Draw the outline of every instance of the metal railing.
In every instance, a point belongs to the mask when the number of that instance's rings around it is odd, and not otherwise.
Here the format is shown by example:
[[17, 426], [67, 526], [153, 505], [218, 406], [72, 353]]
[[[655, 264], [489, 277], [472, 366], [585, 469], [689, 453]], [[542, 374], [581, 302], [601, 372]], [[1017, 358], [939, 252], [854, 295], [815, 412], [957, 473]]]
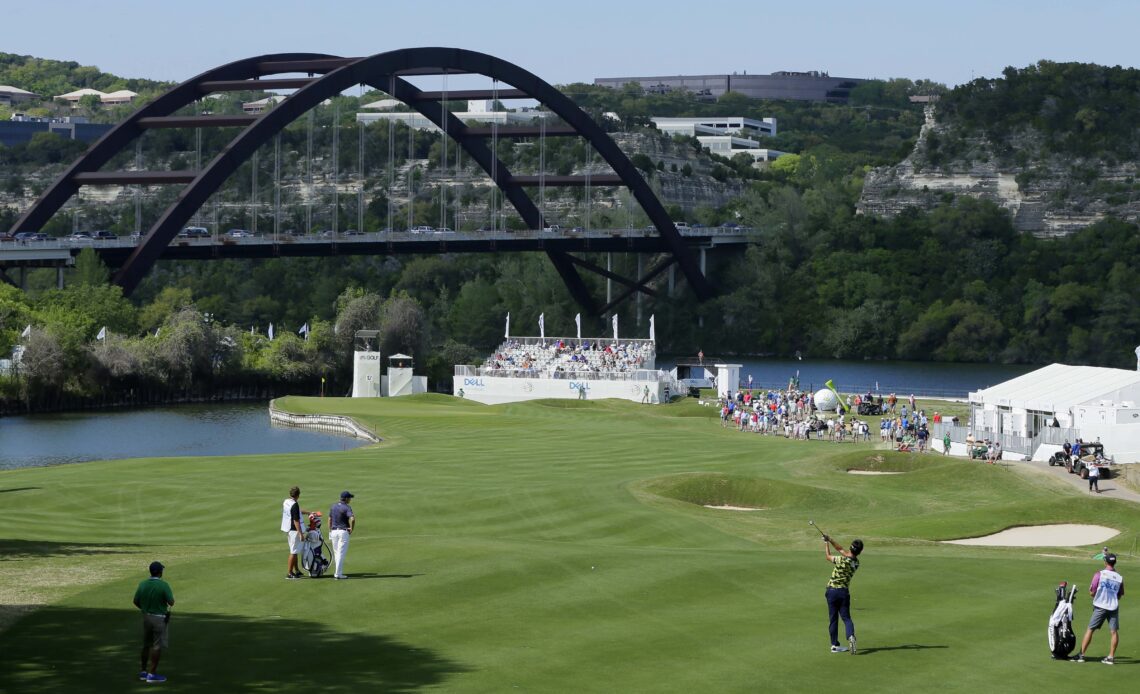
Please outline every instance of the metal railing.
[[[1000, 442], [1004, 451], [1030, 456], [1043, 444], [1054, 445], [1061, 445], [1066, 441], [1075, 441], [1080, 434], [1078, 429], [1054, 427], [1047, 427], [1031, 438], [993, 431], [988, 429], [973, 429], [975, 442], [983, 442], [987, 440]], [[953, 442], [965, 444], [967, 436], [971, 430], [969, 426], [955, 426], [950, 423], [931, 423], [932, 438], [939, 441], [948, 431]]]
[[643, 369], [624, 371], [565, 370], [557, 371], [516, 368], [496, 368], [478, 367], [471, 365], [455, 365], [453, 374], [458, 377], [486, 377], [555, 380], [587, 380], [657, 382], [675, 382], [668, 373]]

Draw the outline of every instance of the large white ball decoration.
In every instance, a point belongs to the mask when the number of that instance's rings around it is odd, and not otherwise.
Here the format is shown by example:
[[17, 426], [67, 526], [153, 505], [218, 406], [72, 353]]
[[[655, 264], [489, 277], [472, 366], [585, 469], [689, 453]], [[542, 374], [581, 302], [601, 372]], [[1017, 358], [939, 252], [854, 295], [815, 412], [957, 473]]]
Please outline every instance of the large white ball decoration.
[[837, 396], [831, 390], [824, 388], [816, 392], [814, 396], [814, 402], [817, 409], [824, 411], [829, 411], [834, 412], [839, 404]]

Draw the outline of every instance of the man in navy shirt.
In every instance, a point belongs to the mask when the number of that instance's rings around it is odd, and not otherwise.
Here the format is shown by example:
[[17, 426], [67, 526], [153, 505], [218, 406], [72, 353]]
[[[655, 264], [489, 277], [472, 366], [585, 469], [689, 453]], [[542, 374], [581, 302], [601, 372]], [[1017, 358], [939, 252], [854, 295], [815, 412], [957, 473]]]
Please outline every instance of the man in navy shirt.
[[354, 529], [355, 517], [349, 503], [354, 496], [348, 491], [343, 491], [340, 496], [340, 501], [332, 506], [329, 514], [331, 530], [330, 537], [333, 546], [334, 568], [334, 578], [340, 580], [348, 578], [344, 572], [344, 564], [349, 542], [349, 538]]

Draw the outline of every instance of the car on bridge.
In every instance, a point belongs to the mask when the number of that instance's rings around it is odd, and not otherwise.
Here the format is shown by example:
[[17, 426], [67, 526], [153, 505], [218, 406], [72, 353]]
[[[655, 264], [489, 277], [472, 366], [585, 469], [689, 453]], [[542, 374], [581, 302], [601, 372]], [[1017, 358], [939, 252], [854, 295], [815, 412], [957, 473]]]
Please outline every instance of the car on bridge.
[[356, 229], [347, 229], [341, 234], [344, 236], [359, 236], [364, 235], [364, 232], [360, 231]]
[[225, 235], [228, 238], [234, 239], [239, 238], [251, 238], [255, 236], [251, 231], [243, 229], [234, 228], [227, 231]]
[[186, 227], [178, 233], [178, 237], [185, 238], [209, 238], [211, 235], [208, 229], [201, 227]]
[[98, 241], [118, 240], [118, 236], [110, 231], [102, 230], [89, 232], [93, 240]]
[[71, 234], [66, 238], [72, 245], [87, 244], [93, 243], [93, 238], [89, 233], [80, 231]]
[[431, 233], [435, 231], [434, 227], [427, 225], [422, 225], [418, 226], [415, 226], [410, 229], [410, 232], [414, 234], [423, 233]]
[[46, 234], [41, 232], [18, 232], [12, 237], [15, 241], [27, 243], [27, 242], [44, 241], [50, 240], [52, 238]]

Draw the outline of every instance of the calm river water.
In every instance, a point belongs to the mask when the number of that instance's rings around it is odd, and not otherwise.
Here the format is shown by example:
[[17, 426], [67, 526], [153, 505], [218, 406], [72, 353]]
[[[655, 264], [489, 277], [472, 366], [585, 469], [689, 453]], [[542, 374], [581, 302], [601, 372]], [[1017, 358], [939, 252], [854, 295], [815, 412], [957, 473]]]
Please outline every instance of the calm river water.
[[89, 412], [0, 418], [0, 469], [6, 469], [112, 459], [143, 457], [207, 456], [326, 451], [356, 448], [365, 442], [353, 438], [300, 429], [273, 426], [270, 422], [267, 403], [259, 404], [230, 404], [189, 405], [159, 409]]

